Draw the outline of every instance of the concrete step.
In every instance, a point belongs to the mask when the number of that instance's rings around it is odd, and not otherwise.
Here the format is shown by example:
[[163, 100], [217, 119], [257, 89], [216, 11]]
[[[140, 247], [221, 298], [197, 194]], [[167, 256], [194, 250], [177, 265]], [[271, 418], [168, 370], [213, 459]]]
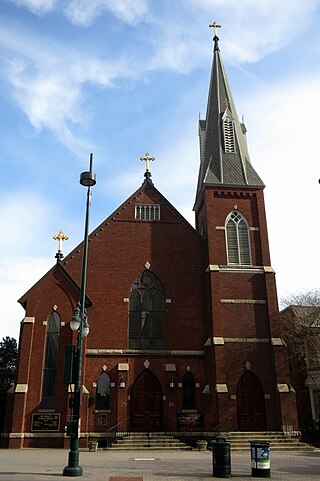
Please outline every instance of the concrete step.
[[[225, 434], [226, 439], [231, 442], [231, 451], [250, 451], [250, 441], [255, 440], [269, 441], [270, 445], [270, 450], [275, 451], [314, 451], [313, 447], [304, 443], [300, 443], [298, 435], [288, 435], [282, 432], [231, 432]], [[167, 435], [161, 432], [159, 433], [151, 433], [148, 441], [147, 433], [132, 433], [126, 436], [118, 437], [109, 449], [118, 450], [143, 450], [147, 449], [162, 450], [187, 450], [192, 449], [184, 443], [182, 438], [180, 441], [172, 435]], [[206, 437], [204, 432], [201, 437]], [[208, 437], [211, 437], [208, 432]]]
[[163, 433], [152, 433], [149, 438], [145, 433], [132, 433], [132, 434], [117, 439], [112, 445], [110, 449], [115, 450], [142, 450], [146, 449], [165, 450], [175, 450], [188, 449], [185, 443], [181, 442], [172, 435], [167, 436]]
[[270, 445], [270, 449], [273, 451], [295, 450], [308, 451], [312, 451], [314, 447], [300, 442], [298, 435], [294, 434], [290, 435], [282, 432], [229, 432], [227, 438], [231, 444], [231, 449], [235, 451], [246, 450], [250, 447], [250, 441], [255, 440], [269, 441]]

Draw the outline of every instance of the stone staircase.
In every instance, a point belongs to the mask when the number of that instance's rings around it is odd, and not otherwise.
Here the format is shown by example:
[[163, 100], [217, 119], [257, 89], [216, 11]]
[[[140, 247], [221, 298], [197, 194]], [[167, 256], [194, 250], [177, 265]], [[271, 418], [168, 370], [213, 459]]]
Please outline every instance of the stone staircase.
[[250, 441], [255, 440], [270, 441], [270, 450], [274, 451], [293, 450], [298, 450], [311, 451], [315, 449], [306, 443], [301, 443], [297, 434], [287, 434], [283, 432], [229, 432], [226, 436], [228, 441], [230, 441], [232, 451], [242, 451], [250, 449]]
[[161, 433], [151, 433], [149, 439], [146, 433], [131, 433], [123, 437], [119, 438], [112, 444], [111, 449], [114, 450], [144, 450], [148, 449], [157, 450], [175, 450], [188, 449], [185, 443], [181, 442], [176, 438], [172, 435], [168, 435]]
[[[300, 442], [298, 435], [292, 434], [288, 434], [281, 432], [230, 432], [222, 435], [231, 443], [231, 451], [250, 451], [250, 441], [255, 440], [264, 440], [270, 442], [270, 450], [275, 451], [288, 451], [292, 450], [309, 451], [313, 451], [314, 447]], [[118, 438], [109, 449], [116, 450], [186, 450], [191, 448], [174, 436], [159, 432], [160, 433], [151, 433], [149, 440], [146, 433], [132, 433]], [[214, 438], [217, 434], [209, 433], [202, 433], [201, 438]]]

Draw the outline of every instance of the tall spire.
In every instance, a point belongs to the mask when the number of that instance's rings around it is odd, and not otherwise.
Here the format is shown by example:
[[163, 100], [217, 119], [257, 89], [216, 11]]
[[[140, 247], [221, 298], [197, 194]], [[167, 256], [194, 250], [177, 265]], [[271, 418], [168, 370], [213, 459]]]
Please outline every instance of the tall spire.
[[251, 165], [245, 136], [246, 130], [245, 125], [239, 121], [220, 53], [217, 29], [222, 26], [215, 22], [209, 26], [214, 28], [214, 49], [206, 116], [205, 120], [199, 120], [200, 153], [200, 166], [197, 191], [197, 199], [204, 184], [245, 187], [254, 187], [263, 188], [264, 184]]

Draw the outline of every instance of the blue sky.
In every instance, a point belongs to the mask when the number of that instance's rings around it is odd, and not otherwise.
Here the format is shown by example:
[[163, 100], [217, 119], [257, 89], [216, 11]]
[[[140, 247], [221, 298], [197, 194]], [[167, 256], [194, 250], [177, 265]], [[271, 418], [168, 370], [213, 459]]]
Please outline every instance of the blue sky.
[[265, 194], [272, 264], [276, 272], [279, 298], [294, 292], [319, 286], [319, 186], [320, 86], [320, 0], [291, 0], [287, 3], [276, 0], [128, 0], [0, 0], [0, 133], [2, 192], [0, 215], [2, 228], [0, 249], [1, 263], [0, 284], [2, 315], [0, 338], [7, 335], [17, 338], [24, 311], [16, 300], [55, 263], [56, 243], [52, 238], [61, 228], [70, 238], [64, 244], [65, 255], [82, 240], [86, 191], [79, 184], [79, 174], [88, 167], [89, 152], [93, 152], [97, 183], [93, 190], [90, 226], [91, 231], [132, 193], [143, 182], [144, 164], [138, 159], [148, 151], [157, 158], [151, 167], [154, 184], [193, 225], [193, 208], [199, 161], [197, 129], [199, 114], [204, 119], [212, 57], [212, 30], [207, 26], [215, 20], [223, 25], [219, 31], [220, 47], [239, 116], [245, 119], [251, 162], [266, 184]]

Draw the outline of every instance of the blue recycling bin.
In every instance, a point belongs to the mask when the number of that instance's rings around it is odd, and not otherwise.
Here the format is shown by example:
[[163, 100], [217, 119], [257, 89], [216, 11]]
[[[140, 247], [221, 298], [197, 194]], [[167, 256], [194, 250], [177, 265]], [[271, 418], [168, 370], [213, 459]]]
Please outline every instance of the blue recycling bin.
[[270, 477], [270, 456], [269, 441], [259, 440], [253, 440], [249, 443], [251, 443], [251, 459], [252, 477], [263, 477], [265, 478]]

